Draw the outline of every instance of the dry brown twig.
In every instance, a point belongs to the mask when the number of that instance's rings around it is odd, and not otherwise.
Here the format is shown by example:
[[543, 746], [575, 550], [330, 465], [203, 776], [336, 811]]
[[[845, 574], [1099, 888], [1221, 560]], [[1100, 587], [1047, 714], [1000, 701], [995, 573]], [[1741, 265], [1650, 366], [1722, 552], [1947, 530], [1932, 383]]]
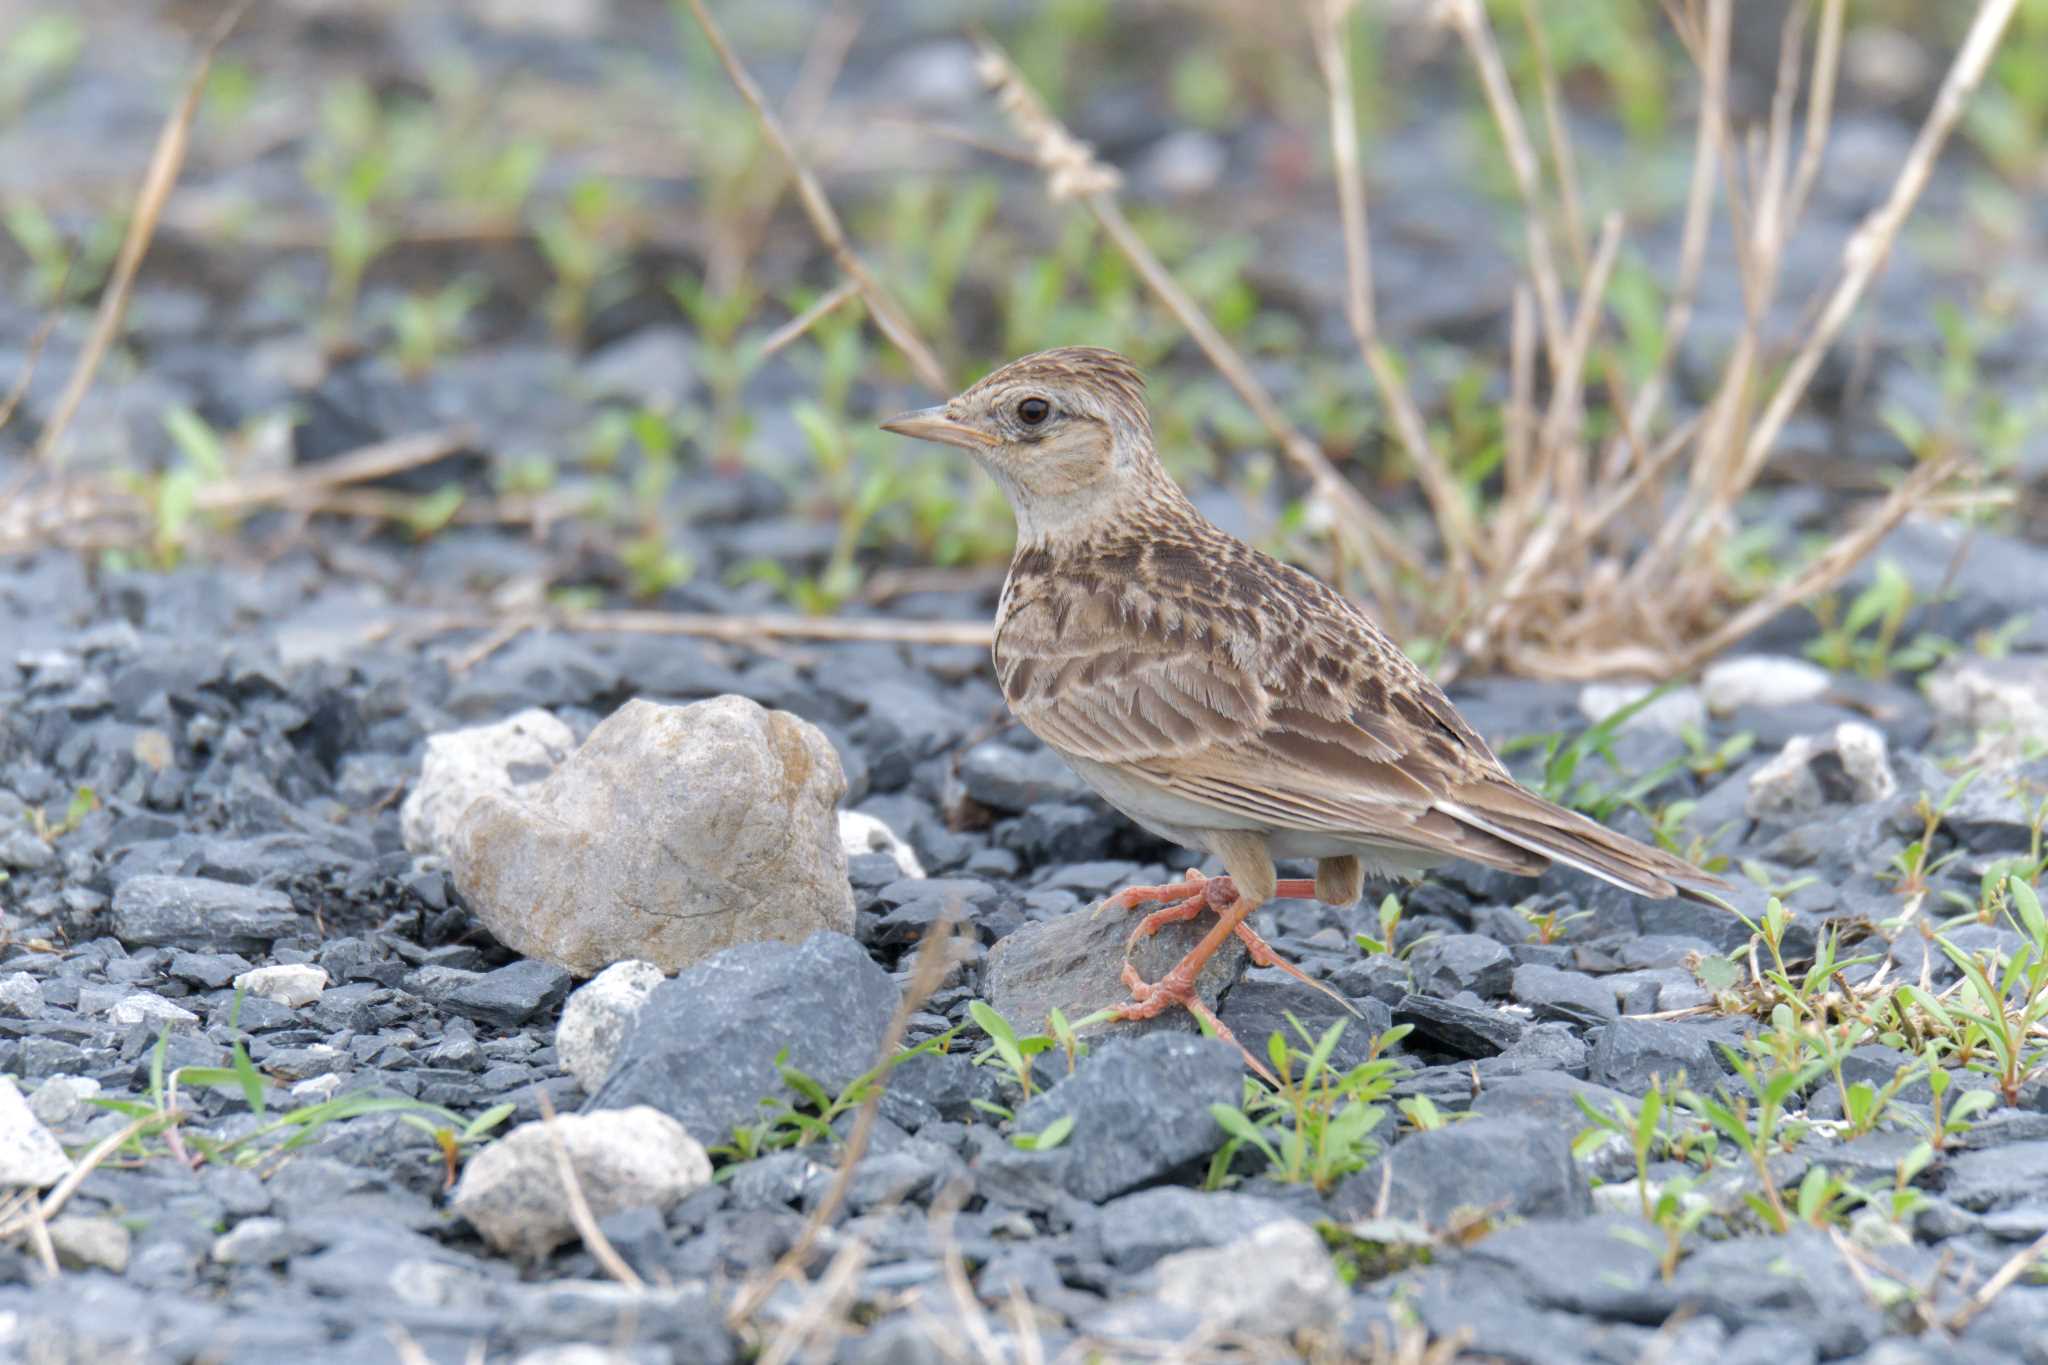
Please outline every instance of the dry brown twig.
[[57, 1216], [87, 1177], [124, 1145], [161, 1120], [161, 1115], [152, 1113], [139, 1117], [97, 1143], [75, 1162], [70, 1172], [38, 1203], [32, 1194], [13, 1215], [0, 1224], [0, 1241], [27, 1233], [31, 1235], [36, 1224], [46, 1224]]
[[1328, 92], [1328, 113], [1346, 264], [1346, 317], [1362, 358], [1371, 373], [1430, 504], [1455, 576], [1462, 580], [1471, 556], [1484, 553], [1466, 495], [1432, 441], [1401, 369], [1378, 334], [1373, 297], [1374, 286], [1367, 230], [1367, 206], [1357, 138], [1357, 115], [1343, 28], [1356, 0], [1325, 0], [1315, 11], [1315, 49]]
[[160, 132], [123, 241], [103, 293], [93, 326], [37, 444], [36, 459], [45, 463], [54, 461], [62, 438], [90, 388], [99, 367], [119, 331], [133, 283], [184, 162], [190, 137], [213, 59], [252, 1], [240, 0], [220, 16], [201, 49], [180, 98]]
[[551, 1099], [544, 1088], [536, 1087], [534, 1091], [568, 1206], [571, 1221], [585, 1247], [604, 1270], [629, 1290], [642, 1293], [647, 1287], [644, 1281], [619, 1254], [599, 1225], [588, 1202], [572, 1159], [558, 1129], [556, 1113]]
[[854, 283], [877, 327], [907, 360], [921, 383], [938, 394], [950, 393], [951, 386], [943, 367], [889, 292], [852, 247], [821, 183], [801, 157], [777, 115], [769, 108], [750, 73], [740, 61], [702, 0], [688, 0], [690, 9], [739, 94], [752, 110], [766, 137], [786, 165], [796, 187], [798, 199], [815, 232], [844, 275]]
[[[194, 510], [212, 513], [243, 513], [270, 506], [304, 512], [331, 511], [402, 518], [417, 502], [409, 497], [354, 486], [426, 465], [472, 446], [475, 436], [467, 427], [453, 427], [388, 439], [312, 464], [230, 478], [199, 487], [193, 499]], [[157, 516], [148, 499], [113, 478], [48, 478], [40, 488], [15, 489], [0, 506], [0, 553], [24, 552], [50, 543], [81, 550], [128, 546], [149, 538]]]
[[858, 285], [848, 278], [842, 281], [797, 315], [777, 329], [761, 342], [756, 353], [758, 358], [763, 359], [773, 355], [804, 335], [819, 321], [859, 294]]
[[[536, 613], [524, 623], [527, 628], [546, 627], [580, 632], [664, 635], [717, 640], [751, 647], [767, 639], [828, 642], [875, 641], [932, 646], [967, 646], [987, 648], [993, 637], [992, 625], [981, 621], [929, 621], [841, 617], [809, 617], [786, 613], [742, 614], [674, 613], [645, 610], [601, 610], [552, 614]], [[445, 613], [424, 624], [435, 632], [471, 629], [495, 630], [509, 625], [502, 616], [479, 613]]]

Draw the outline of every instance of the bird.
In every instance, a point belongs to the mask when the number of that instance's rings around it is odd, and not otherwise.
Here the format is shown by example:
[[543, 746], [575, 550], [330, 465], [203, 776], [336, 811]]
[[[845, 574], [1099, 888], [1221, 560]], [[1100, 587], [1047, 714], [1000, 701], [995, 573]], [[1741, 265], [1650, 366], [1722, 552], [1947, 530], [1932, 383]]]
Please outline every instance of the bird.
[[[1109, 805], [1157, 837], [1219, 859], [1226, 875], [1123, 890], [1103, 903], [1127, 911], [1158, 902], [1129, 940], [1213, 910], [1218, 922], [1158, 981], [1144, 981], [1127, 956], [1121, 979], [1131, 998], [1104, 1011], [1105, 1019], [1148, 1019], [1180, 1005], [1228, 1039], [1231, 1035], [1195, 992], [1201, 967], [1235, 934], [1259, 963], [1293, 970], [1244, 921], [1274, 897], [1312, 897], [1338, 908], [1357, 902], [1367, 874], [1410, 880], [1453, 858], [1532, 877], [1559, 863], [1644, 897], [1712, 900], [1721, 879], [1540, 796], [1517, 781], [1439, 687], [1356, 604], [1317, 578], [1227, 534], [1197, 509], [1159, 461], [1140, 368], [1112, 350], [1074, 345], [1027, 355], [999, 368], [944, 403], [892, 417], [882, 430], [966, 450], [1002, 489], [1017, 521], [1017, 543], [998, 602], [991, 660], [1009, 710]], [[1314, 878], [1278, 878], [1275, 859], [1314, 860]]]

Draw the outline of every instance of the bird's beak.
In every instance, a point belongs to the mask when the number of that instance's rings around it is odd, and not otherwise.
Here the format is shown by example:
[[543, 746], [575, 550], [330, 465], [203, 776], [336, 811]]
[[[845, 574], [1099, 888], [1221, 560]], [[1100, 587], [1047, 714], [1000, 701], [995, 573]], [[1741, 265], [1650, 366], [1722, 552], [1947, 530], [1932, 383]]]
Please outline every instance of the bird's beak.
[[881, 424], [881, 429], [914, 438], [971, 450], [992, 447], [998, 444], [996, 439], [976, 428], [954, 420], [948, 416], [943, 406], [935, 406], [901, 414]]

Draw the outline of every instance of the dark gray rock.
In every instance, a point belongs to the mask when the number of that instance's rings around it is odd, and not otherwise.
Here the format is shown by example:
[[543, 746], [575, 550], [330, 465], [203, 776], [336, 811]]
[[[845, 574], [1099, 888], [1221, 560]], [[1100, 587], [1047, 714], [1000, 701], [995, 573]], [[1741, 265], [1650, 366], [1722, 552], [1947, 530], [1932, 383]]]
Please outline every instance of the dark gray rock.
[[1591, 1211], [1591, 1196], [1585, 1179], [1572, 1160], [1569, 1137], [1550, 1124], [1523, 1118], [1477, 1118], [1414, 1133], [1400, 1141], [1371, 1167], [1345, 1179], [1331, 1195], [1330, 1204], [1340, 1216], [1353, 1219], [1377, 1215], [1384, 1181], [1386, 1215], [1416, 1221], [1433, 1228], [1445, 1227], [1461, 1209], [1494, 1218], [1579, 1217]]
[[985, 741], [968, 749], [960, 758], [958, 773], [966, 794], [981, 805], [1003, 813], [1021, 813], [1032, 806], [1049, 801], [1073, 801], [1089, 795], [1089, 787], [1051, 750], [1040, 747], [1025, 751], [997, 741]]
[[453, 1013], [509, 1029], [557, 1008], [565, 999], [573, 980], [568, 971], [552, 963], [524, 958], [459, 985], [445, 996], [442, 1003]]
[[1683, 1076], [1693, 1087], [1708, 1088], [1723, 1074], [1714, 1049], [1705, 1032], [1676, 1021], [1621, 1017], [1603, 1027], [1594, 1046], [1587, 1073], [1591, 1080], [1637, 1096], [1648, 1091], [1654, 1077], [1661, 1077], [1668, 1092]]
[[906, 1060], [891, 1071], [884, 1104], [893, 1099], [909, 1100], [929, 1107], [941, 1120], [970, 1123], [980, 1114], [973, 1101], [999, 1102], [1002, 1093], [997, 1069], [973, 1064], [962, 1051], [946, 1053], [928, 1053]]
[[1590, 1050], [1583, 1038], [1569, 1025], [1555, 1020], [1530, 1024], [1516, 1042], [1496, 1057], [1479, 1059], [1473, 1064], [1483, 1081], [1490, 1084], [1496, 1079], [1508, 1076], [1548, 1071], [1561, 1071], [1577, 1077], [1585, 1075]]
[[[1290, 1046], [1306, 1052], [1335, 1024], [1342, 1022], [1345, 1028], [1330, 1058], [1331, 1065], [1342, 1071], [1367, 1060], [1373, 1039], [1393, 1026], [1391, 1012], [1383, 1002], [1369, 997], [1351, 1002], [1357, 1014], [1278, 968], [1254, 968], [1230, 988], [1218, 1016], [1246, 1048], [1264, 1059], [1269, 1036], [1279, 1032]], [[1289, 1019], [1289, 1015], [1308, 1033], [1307, 1042]]]
[[1525, 1027], [1522, 1019], [1476, 1002], [1442, 1000], [1418, 994], [1405, 995], [1392, 1009], [1393, 1022], [1414, 1025], [1411, 1045], [1419, 1043], [1467, 1057], [1486, 1057], [1509, 1048], [1520, 1039]]
[[1628, 1216], [1598, 1216], [1585, 1219], [1538, 1217], [1503, 1228], [1473, 1245], [1466, 1254], [1475, 1261], [1500, 1266], [1516, 1279], [1521, 1296], [1540, 1307], [1647, 1323], [1661, 1322], [1677, 1309], [1678, 1298], [1662, 1285], [1658, 1259], [1642, 1239], [1642, 1221]]
[[1102, 1205], [1095, 1226], [1104, 1259], [1122, 1272], [1137, 1272], [1148, 1268], [1163, 1257], [1184, 1250], [1229, 1245], [1268, 1223], [1299, 1219], [1300, 1213], [1283, 1202], [1235, 1191], [1203, 1192], [1176, 1186], [1164, 1186], [1123, 1195]]
[[1410, 956], [1410, 964], [1417, 990], [1447, 999], [1467, 990], [1483, 998], [1500, 998], [1509, 992], [1515, 962], [1507, 947], [1491, 938], [1476, 934], [1447, 934], [1427, 941]]
[[1942, 1172], [1941, 1192], [1950, 1202], [1976, 1213], [1996, 1210], [2034, 1199], [2048, 1183], [2048, 1141], [2023, 1141], [1960, 1154], [1951, 1159]]
[[914, 764], [946, 750], [968, 732], [973, 723], [954, 711], [930, 685], [899, 678], [885, 680], [861, 689], [868, 709], [855, 731], [869, 753], [872, 785], [879, 791], [893, 791], [908, 783]]
[[1592, 1362], [1639, 1362], [1660, 1352], [1670, 1361], [1715, 1361], [1723, 1333], [1718, 1324], [1686, 1324], [1661, 1337], [1652, 1327], [1596, 1320], [1566, 1311], [1545, 1309], [1518, 1296], [1515, 1275], [1495, 1262], [1467, 1259], [1447, 1267], [1434, 1267], [1417, 1275], [1404, 1297], [1404, 1317], [1419, 1320], [1433, 1338], [1456, 1338], [1473, 1359], [1514, 1361], [1518, 1365], [1587, 1365]]
[[[1121, 979], [1127, 940], [1143, 910], [1122, 914], [1085, 910], [1050, 920], [1028, 923], [996, 942], [989, 952], [986, 978], [988, 1002], [1021, 1032], [1041, 1032], [1052, 1008], [1060, 1008], [1071, 1022], [1131, 997]], [[1193, 948], [1214, 922], [1203, 919], [1170, 925], [1151, 937], [1140, 939], [1128, 956], [1143, 980], [1159, 980]], [[1199, 996], [1213, 1009], [1248, 960], [1243, 945], [1233, 937], [1212, 957], [1196, 980]], [[1170, 1009], [1149, 1020], [1099, 1025], [1088, 1031], [1112, 1036], [1195, 1031], [1194, 1018], [1184, 1009]]]
[[1513, 975], [1513, 992], [1516, 1000], [1529, 1008], [1536, 1018], [1588, 1025], [1605, 1023], [1617, 1017], [1616, 1002], [1612, 988], [1583, 973], [1526, 963], [1515, 967]]
[[1715, 1317], [1731, 1332], [1760, 1323], [1784, 1323], [1812, 1332], [1822, 1358], [1835, 1359], [1866, 1348], [1883, 1332], [1884, 1316], [1864, 1295], [1843, 1256], [1835, 1252], [1826, 1232], [1801, 1226], [1783, 1236], [1753, 1236], [1703, 1244], [1681, 1263], [1672, 1287], [1693, 1310]]
[[734, 1167], [725, 1185], [731, 1207], [743, 1209], [797, 1208], [832, 1181], [833, 1173], [819, 1162], [814, 1152], [799, 1149], [769, 1153]]
[[285, 893], [195, 877], [148, 875], [128, 879], [115, 893], [112, 910], [112, 933], [126, 945], [165, 945], [203, 951], [249, 953], [262, 951], [271, 942], [300, 932], [307, 926]]
[[1116, 823], [1106, 819], [1097, 806], [1047, 801], [1033, 806], [1016, 819], [1004, 822], [995, 833], [1001, 846], [1031, 863], [1083, 863], [1105, 858], [1119, 833]]
[[786, 1093], [775, 1067], [776, 1054], [787, 1048], [789, 1061], [834, 1094], [876, 1064], [883, 1034], [898, 999], [898, 987], [852, 938], [822, 932], [795, 946], [770, 941], [739, 945], [688, 968], [653, 990], [629, 1029], [605, 1083], [585, 1108], [591, 1110], [649, 1104], [673, 1116], [702, 1141], [717, 1144], [733, 1127], [758, 1115], [760, 1099]]
[[1564, 1134], [1568, 1141], [1590, 1125], [1577, 1100], [1582, 1098], [1602, 1114], [1612, 1112], [1613, 1102], [1634, 1103], [1620, 1091], [1556, 1071], [1536, 1071], [1499, 1078], [1486, 1084], [1471, 1104], [1472, 1112], [1490, 1117], [1523, 1118], [1541, 1122]]
[[1219, 1041], [1168, 1034], [1100, 1043], [1072, 1076], [1025, 1104], [1017, 1113], [1017, 1130], [1036, 1134], [1061, 1117], [1074, 1119], [1070, 1137], [1052, 1152], [1027, 1154], [1053, 1158], [1058, 1182], [1077, 1197], [1098, 1203], [1166, 1176], [1211, 1154], [1224, 1139], [1210, 1111], [1211, 1104], [1240, 1102], [1244, 1061], [1235, 1049]]

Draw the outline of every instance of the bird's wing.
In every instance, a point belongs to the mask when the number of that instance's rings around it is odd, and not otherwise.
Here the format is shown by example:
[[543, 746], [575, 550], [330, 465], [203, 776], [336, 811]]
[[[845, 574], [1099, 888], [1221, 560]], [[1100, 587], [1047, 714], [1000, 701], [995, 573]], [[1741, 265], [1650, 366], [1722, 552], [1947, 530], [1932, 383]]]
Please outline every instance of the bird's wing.
[[1661, 898], [1721, 882], [1673, 856], [1628, 838], [1521, 787], [1443, 693], [1361, 612], [1321, 582], [1218, 534], [1195, 554], [1163, 554], [1156, 544], [1117, 554], [1118, 574], [1069, 568], [1007, 597], [996, 649], [1001, 686], [1017, 718], [1059, 751], [1109, 765], [1238, 822], [1403, 845], [1530, 875], [1556, 860], [1634, 892]]
[[[999, 681], [1016, 718], [1053, 747], [1071, 756], [1111, 765], [1176, 797], [1215, 809], [1224, 828], [1244, 823], [1406, 845], [1531, 873], [1544, 864], [1512, 842], [1436, 810], [1453, 777], [1498, 769], [1497, 761], [1437, 692], [1443, 715], [1407, 703], [1407, 675], [1435, 690], [1385, 638], [1349, 638], [1350, 619], [1330, 623], [1319, 611], [1296, 616], [1271, 600], [1240, 616], [1229, 604], [1189, 602], [1153, 586], [1073, 583], [1070, 576], [1007, 601], [996, 646]], [[1275, 633], [1260, 622], [1299, 625]]]

